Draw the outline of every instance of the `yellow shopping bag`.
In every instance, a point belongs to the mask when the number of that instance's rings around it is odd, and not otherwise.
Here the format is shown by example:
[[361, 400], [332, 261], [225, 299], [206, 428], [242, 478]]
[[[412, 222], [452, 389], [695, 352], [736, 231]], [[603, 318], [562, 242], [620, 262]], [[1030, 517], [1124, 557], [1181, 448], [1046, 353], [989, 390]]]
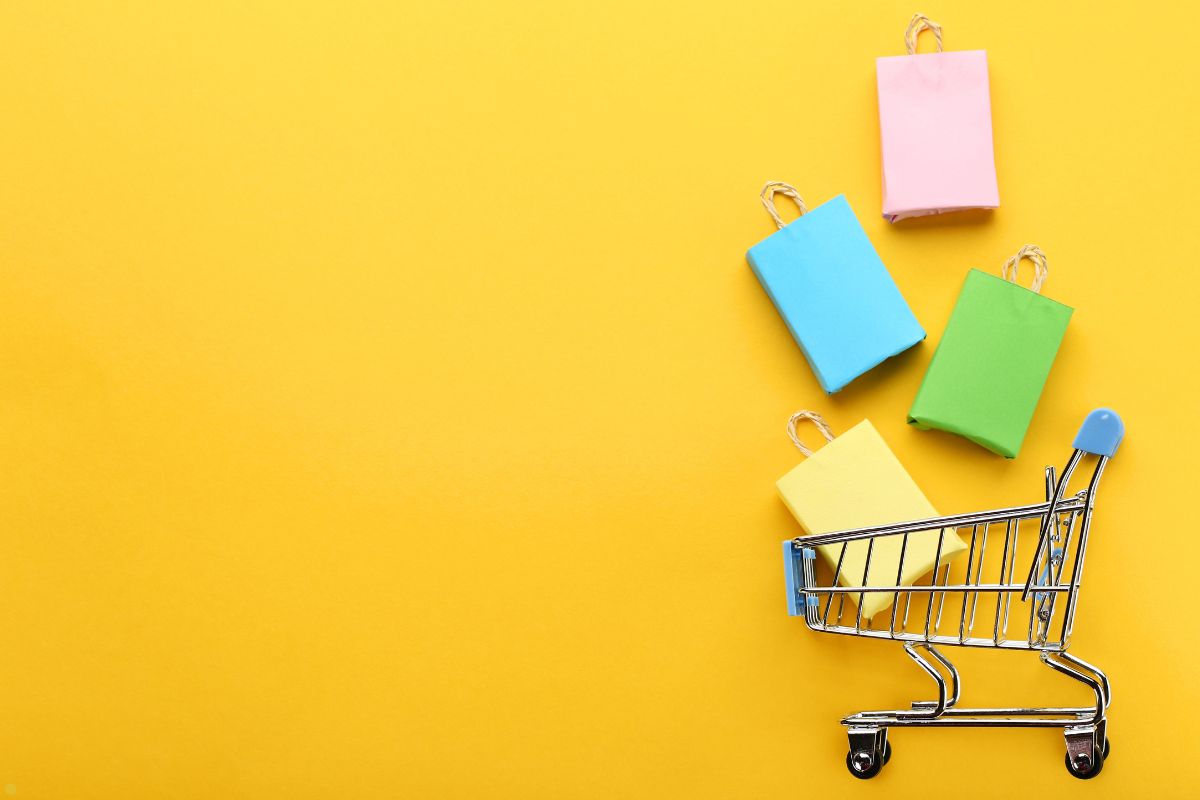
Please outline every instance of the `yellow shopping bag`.
[[[808, 410], [794, 413], [787, 423], [788, 435], [806, 459], [777, 481], [777, 489], [786, 506], [810, 535], [931, 518], [939, 516], [868, 419], [836, 438], [821, 416]], [[898, 569], [902, 537], [885, 537], [875, 541], [867, 574], [867, 540], [845, 544], [829, 544], [816, 548], [834, 571], [840, 566], [839, 582], [844, 586], [875, 586], [910, 585], [934, 568], [940, 532], [933, 530], [908, 535], [902, 574]], [[864, 620], [891, 606], [894, 594], [886, 592], [866, 593], [860, 606]], [[803, 420], [811, 421], [828, 442], [814, 453], [797, 436], [796, 425]], [[955, 530], [947, 529], [941, 546], [941, 563], [967, 548]], [[857, 603], [860, 595], [850, 594]]]

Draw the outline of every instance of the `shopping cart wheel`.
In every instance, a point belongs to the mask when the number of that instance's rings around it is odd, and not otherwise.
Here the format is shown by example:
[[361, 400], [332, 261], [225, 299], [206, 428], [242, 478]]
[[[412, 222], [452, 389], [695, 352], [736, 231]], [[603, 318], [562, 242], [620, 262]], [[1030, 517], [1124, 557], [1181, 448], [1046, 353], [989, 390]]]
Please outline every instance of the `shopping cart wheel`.
[[1110, 739], [1106, 736], [1104, 741], [1103, 750], [1103, 757], [1106, 761], [1108, 759], [1110, 751]]
[[1069, 753], [1065, 754], [1065, 766], [1072, 776], [1085, 780], [1093, 778], [1101, 772], [1108, 748], [1106, 742], [1104, 748], [1096, 748], [1091, 758], [1078, 757], [1074, 761]]
[[874, 753], [868, 750], [851, 750], [847, 753], [846, 762], [849, 772], [855, 777], [861, 779], [869, 779], [877, 775], [885, 764], [890, 760], [892, 751], [890, 742], [885, 742], [882, 758], [878, 758]]

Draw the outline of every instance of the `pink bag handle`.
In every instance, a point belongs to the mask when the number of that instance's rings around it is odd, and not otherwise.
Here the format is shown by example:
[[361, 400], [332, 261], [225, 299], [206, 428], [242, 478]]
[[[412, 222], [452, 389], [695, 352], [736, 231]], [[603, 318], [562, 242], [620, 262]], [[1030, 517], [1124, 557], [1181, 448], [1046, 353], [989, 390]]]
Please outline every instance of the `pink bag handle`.
[[931, 30], [935, 36], [937, 53], [943, 52], [944, 48], [941, 26], [919, 12], [914, 15], [907, 28], [905, 36], [907, 55], [916, 55], [919, 34], [924, 30]]

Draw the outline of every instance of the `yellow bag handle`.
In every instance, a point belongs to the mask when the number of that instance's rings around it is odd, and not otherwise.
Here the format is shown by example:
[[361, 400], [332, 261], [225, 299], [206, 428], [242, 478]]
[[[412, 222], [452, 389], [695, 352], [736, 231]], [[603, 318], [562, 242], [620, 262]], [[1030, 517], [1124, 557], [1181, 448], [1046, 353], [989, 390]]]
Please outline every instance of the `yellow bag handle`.
[[813, 455], [813, 451], [800, 440], [796, 430], [798, 423], [807, 420], [814, 424], [827, 442], [832, 442], [835, 437], [827, 423], [819, 413], [800, 409], [791, 415], [787, 423], [787, 433], [792, 442], [804, 456], [809, 457]]

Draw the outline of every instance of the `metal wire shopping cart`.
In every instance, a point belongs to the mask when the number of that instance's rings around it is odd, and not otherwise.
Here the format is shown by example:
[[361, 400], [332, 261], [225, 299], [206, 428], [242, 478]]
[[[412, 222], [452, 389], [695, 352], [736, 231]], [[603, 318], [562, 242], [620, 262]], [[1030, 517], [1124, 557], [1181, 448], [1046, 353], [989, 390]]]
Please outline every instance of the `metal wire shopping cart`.
[[[848, 769], [857, 778], [875, 777], [891, 756], [888, 728], [925, 726], [982, 727], [1055, 727], [1064, 729], [1067, 768], [1075, 777], [1090, 778], [1099, 773], [1109, 750], [1105, 713], [1111, 699], [1109, 681], [1100, 669], [1066, 652], [1073, 628], [1096, 491], [1106, 464], [1119, 445], [1125, 429], [1117, 413], [1100, 408], [1087, 416], [1073, 444], [1074, 450], [1058, 478], [1053, 467], [1045, 468], [1045, 501], [1037, 504], [798, 537], [784, 542], [789, 614], [803, 617], [812, 630], [904, 642], [904, 652], [938, 683], [938, 700], [913, 702], [910, 709], [857, 712], [841, 720], [849, 735]], [[958, 671], [936, 647], [944, 645], [1039, 651], [1042, 663], [1092, 688], [1094, 707], [957, 708], [961, 685]], [[902, 575], [905, 548], [911, 533], [938, 531], [937, 564], [922, 584], [908, 585], [871, 575], [871, 556], [877, 540], [899, 536], [899, 564], [887, 563], [888, 574]], [[968, 558], [943, 561], [941, 544], [949, 531], [971, 532]], [[842, 575], [842, 560], [849, 545], [867, 541], [864, 575]], [[892, 605], [869, 620], [849, 605], [861, 606], [866, 592], [892, 593]], [[1088, 487], [1068, 496], [1066, 486], [1079, 465], [1088, 454], [1097, 456]], [[840, 544], [840, 556], [831, 575], [818, 577], [815, 547]], [[1027, 576], [1014, 582], [1014, 569], [1029, 563]], [[990, 533], [993, 556], [988, 559]]]

